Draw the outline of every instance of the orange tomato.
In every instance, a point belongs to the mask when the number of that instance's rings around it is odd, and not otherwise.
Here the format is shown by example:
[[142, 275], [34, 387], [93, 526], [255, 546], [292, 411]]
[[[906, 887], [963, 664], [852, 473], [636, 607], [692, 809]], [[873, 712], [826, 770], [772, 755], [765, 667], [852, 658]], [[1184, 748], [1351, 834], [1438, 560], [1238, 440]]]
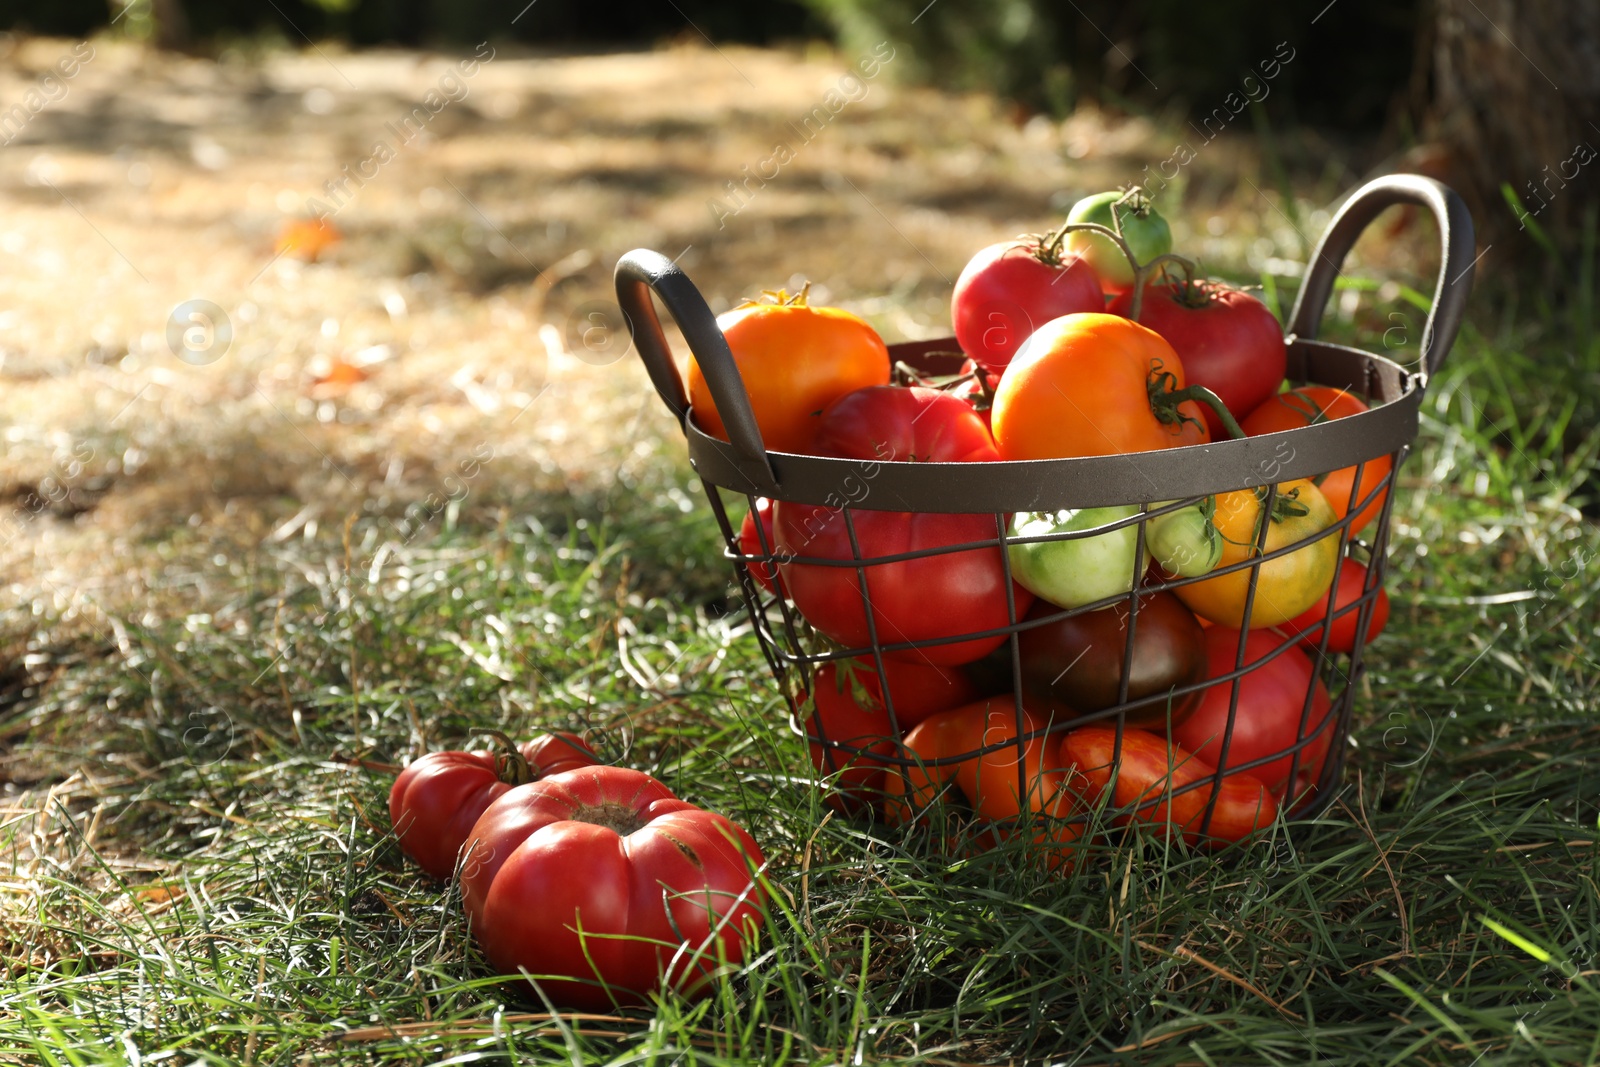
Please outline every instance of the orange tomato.
[[[1023, 776], [1018, 776], [1017, 717], [1011, 694], [979, 701], [929, 717], [905, 736], [902, 755], [923, 762], [886, 777], [887, 815], [896, 824], [910, 821], [952, 782], [981, 818], [993, 821], [1016, 820], [1024, 811], [1058, 820], [1072, 814], [1073, 801], [1060, 772], [1047, 766], [1047, 755], [1054, 746], [1051, 736], [1034, 737], [1022, 746]], [[1072, 823], [1054, 823], [1034, 839], [1059, 848], [1077, 838], [1081, 829]], [[1025, 734], [1045, 729], [1048, 721], [1024, 709], [1022, 724]], [[981, 755], [968, 755], [997, 744], [1006, 746]], [[933, 765], [933, 761], [963, 756], [954, 762]], [[1019, 789], [1020, 780], [1028, 783], [1025, 792]]]
[[[1346, 390], [1323, 386], [1304, 386], [1288, 392], [1275, 395], [1249, 413], [1240, 425], [1249, 437], [1311, 425], [1368, 411], [1368, 405]], [[1358, 468], [1352, 465], [1313, 479], [1339, 519], [1348, 514]], [[1359, 503], [1375, 490], [1392, 469], [1392, 457], [1386, 455], [1362, 464], [1355, 500]], [[1388, 492], [1386, 486], [1359, 511], [1350, 529], [1352, 537], [1380, 513]]]
[[[891, 374], [887, 346], [868, 323], [843, 309], [807, 306], [802, 295], [778, 304], [748, 304], [717, 317], [736, 362], [766, 448], [771, 452], [810, 453], [823, 409], [840, 396], [868, 386], [887, 385]], [[728, 441], [725, 426], [700, 367], [691, 357], [688, 378], [688, 395], [696, 421], [706, 433]]]
[[[1071, 787], [1090, 805], [1100, 802], [1109, 787], [1112, 793], [1107, 805], [1124, 811], [1112, 820], [1121, 827], [1136, 822], [1176, 828], [1191, 845], [1201, 840], [1201, 827], [1215, 784], [1205, 784], [1178, 794], [1179, 788], [1214, 776], [1215, 766], [1151, 732], [1130, 728], [1123, 731], [1120, 759], [1114, 759], [1116, 732], [1112, 727], [1091, 725], [1071, 731], [1062, 738], [1055, 763], [1068, 770]], [[1223, 778], [1207, 832], [1209, 838], [1236, 842], [1271, 824], [1277, 813], [1277, 801], [1261, 782], [1245, 772], [1234, 772]], [[1110, 785], [1113, 768], [1116, 772], [1115, 786]], [[1134, 807], [1161, 799], [1149, 807]]]
[[[1249, 627], [1271, 627], [1300, 615], [1327, 593], [1334, 579], [1339, 556], [1339, 536], [1332, 533], [1285, 555], [1228, 573], [1175, 587], [1173, 591], [1197, 616], [1238, 629], [1242, 626], [1251, 573], [1259, 571]], [[1263, 550], [1268, 554], [1329, 528], [1336, 521], [1330, 505], [1310, 481], [1302, 479], [1279, 484]], [[1264, 490], [1247, 489], [1217, 495], [1212, 521], [1224, 539], [1219, 569], [1257, 557]]]
[[343, 239], [337, 228], [325, 218], [289, 220], [283, 224], [274, 248], [279, 255], [290, 255], [308, 262], [316, 262], [324, 251]]
[[991, 422], [998, 450], [1003, 460], [1041, 459], [1142, 452], [1210, 441], [1210, 436], [1197, 401], [1184, 400], [1171, 412], [1159, 414], [1150, 392], [1153, 377], [1171, 375], [1164, 383], [1173, 391], [1185, 388], [1184, 368], [1173, 347], [1156, 332], [1119, 316], [1090, 312], [1062, 316], [1044, 324], [1022, 345], [1002, 375], [993, 400]]

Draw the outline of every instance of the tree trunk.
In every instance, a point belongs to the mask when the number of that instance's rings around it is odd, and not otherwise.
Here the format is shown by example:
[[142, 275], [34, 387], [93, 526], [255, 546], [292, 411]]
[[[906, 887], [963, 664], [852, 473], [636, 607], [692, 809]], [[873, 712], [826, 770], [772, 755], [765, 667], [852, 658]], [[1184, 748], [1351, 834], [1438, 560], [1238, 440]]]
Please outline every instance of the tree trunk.
[[[1600, 4], [1593, 0], [1432, 0], [1432, 12], [1422, 29], [1419, 57], [1431, 71], [1431, 93], [1422, 132], [1436, 147], [1437, 169], [1468, 199], [1483, 247], [1494, 245], [1497, 259], [1538, 257], [1546, 234], [1564, 256], [1576, 249], [1600, 202]], [[1508, 185], [1522, 207], [1509, 206], [1504, 190]]]

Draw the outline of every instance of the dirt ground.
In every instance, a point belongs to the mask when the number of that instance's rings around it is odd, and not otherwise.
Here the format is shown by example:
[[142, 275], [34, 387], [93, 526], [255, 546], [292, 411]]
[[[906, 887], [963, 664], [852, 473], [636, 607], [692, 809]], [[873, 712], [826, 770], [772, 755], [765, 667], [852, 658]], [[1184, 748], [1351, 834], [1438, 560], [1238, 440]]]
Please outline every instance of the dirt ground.
[[[813, 298], [863, 312], [892, 340], [948, 334], [948, 288], [974, 249], [1017, 232], [1043, 229], [1082, 193], [1140, 178], [1143, 166], [1169, 157], [1176, 136], [1151, 119], [1111, 120], [1096, 112], [1020, 122], [992, 99], [896, 86], [893, 56], [680, 46], [645, 53], [540, 57], [483, 47], [456, 55], [393, 52], [343, 53], [327, 45], [201, 61], [110, 41], [6, 40], [0, 47], [0, 227], [0, 556], [16, 615], [160, 612], [160, 591], [206, 600], [205, 565], [225, 562], [232, 548], [328, 534], [353, 514], [399, 515], [419, 502], [442, 522], [463, 505], [613, 485], [628, 463], [678, 446], [608, 307], [611, 268], [624, 250], [646, 245], [678, 258], [718, 311], [762, 290], [811, 280]], [[1164, 192], [1181, 248], [1238, 269], [1293, 271], [1298, 238], [1243, 136], [1209, 143]], [[282, 226], [325, 209], [344, 238], [313, 263], [273, 250]], [[1322, 205], [1354, 181], [1334, 165]], [[1298, 220], [1313, 235], [1325, 213]]]

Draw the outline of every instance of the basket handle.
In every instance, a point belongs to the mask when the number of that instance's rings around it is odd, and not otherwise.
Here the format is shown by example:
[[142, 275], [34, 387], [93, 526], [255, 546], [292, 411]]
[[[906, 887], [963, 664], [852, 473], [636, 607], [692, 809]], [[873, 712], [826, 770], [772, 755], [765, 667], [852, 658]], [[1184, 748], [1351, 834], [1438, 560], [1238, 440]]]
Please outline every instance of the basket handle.
[[650, 296], [652, 291], [660, 298], [683, 334], [705, 378], [742, 470], [758, 487], [775, 488], [776, 482], [742, 377], [724, 337], [702, 295], [681, 268], [658, 252], [635, 248], [617, 262], [614, 277], [618, 301], [636, 347], [659, 396], [683, 427], [690, 409], [684, 385]]
[[1319, 242], [1290, 317], [1289, 334], [1307, 339], [1315, 339], [1330, 295], [1345, 258], [1361, 233], [1384, 209], [1397, 204], [1412, 204], [1429, 209], [1437, 224], [1441, 242], [1440, 271], [1422, 337], [1422, 362], [1424, 381], [1438, 370], [1456, 337], [1464, 315], [1476, 263], [1474, 229], [1467, 207], [1455, 191], [1435, 180], [1415, 174], [1395, 174], [1379, 177], [1361, 187], [1342, 205]]

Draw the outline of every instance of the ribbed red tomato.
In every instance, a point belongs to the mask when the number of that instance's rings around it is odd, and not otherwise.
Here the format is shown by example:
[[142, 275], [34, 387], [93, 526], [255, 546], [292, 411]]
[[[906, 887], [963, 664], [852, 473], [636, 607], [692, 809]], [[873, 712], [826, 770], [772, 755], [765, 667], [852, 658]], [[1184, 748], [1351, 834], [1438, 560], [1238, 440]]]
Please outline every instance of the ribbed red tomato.
[[726, 817], [688, 805], [650, 775], [626, 768], [598, 767], [570, 772], [511, 789], [488, 807], [472, 829], [461, 866], [462, 903], [485, 956], [502, 974], [528, 973], [553, 1002], [591, 1011], [644, 1002], [658, 989], [671, 988], [693, 997], [709, 991], [708, 976], [725, 963], [737, 964], [761, 919], [764, 894], [755, 877], [765, 860], [749, 833]]
[[392, 785], [389, 800], [391, 821], [403, 851], [432, 876], [447, 880], [453, 872], [458, 854], [473, 824], [492, 802], [515, 785], [600, 763], [590, 747], [577, 735], [563, 732], [541, 735], [512, 750], [509, 744], [501, 751], [445, 751], [426, 754], [401, 771]]

